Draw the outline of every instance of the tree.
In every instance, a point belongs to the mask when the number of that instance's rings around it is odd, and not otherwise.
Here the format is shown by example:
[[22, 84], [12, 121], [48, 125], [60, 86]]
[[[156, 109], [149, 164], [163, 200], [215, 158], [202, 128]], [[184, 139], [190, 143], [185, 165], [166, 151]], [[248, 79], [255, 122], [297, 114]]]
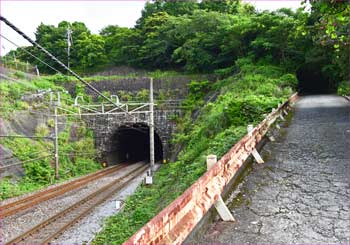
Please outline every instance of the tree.
[[241, 0], [224, 0], [218, 1], [206, 0], [202, 0], [199, 5], [201, 9], [208, 11], [214, 11], [222, 13], [226, 13], [233, 14], [237, 13], [240, 5], [241, 4]]
[[171, 40], [167, 39], [167, 34], [169, 30], [167, 24], [169, 20], [170, 16], [165, 12], [158, 12], [147, 18], [141, 30], [143, 38], [143, 42], [138, 53], [139, 61], [144, 67], [157, 68], [163, 68], [171, 66], [171, 55], [174, 49], [171, 43]]
[[[253, 18], [258, 26], [256, 38], [251, 43], [252, 52], [257, 59], [262, 58], [268, 58], [270, 62], [282, 64], [294, 64], [303, 63], [304, 55], [302, 48], [307, 43], [303, 42], [301, 47], [297, 45], [302, 44], [297, 40], [301, 38], [304, 42], [306, 37], [302, 37], [297, 31], [298, 26], [300, 23], [295, 14], [289, 10], [282, 9], [273, 13], [265, 12], [262, 13]], [[295, 65], [291, 68], [295, 69]]]
[[350, 2], [345, 0], [318, 0], [320, 1], [310, 0], [311, 8], [311, 14], [309, 23], [305, 28], [310, 34], [314, 42], [314, 46], [324, 50], [328, 53], [324, 55], [328, 57], [328, 64], [323, 67], [323, 69], [332, 74], [335, 81], [346, 80], [350, 81], [350, 73], [348, 69], [350, 65]]
[[138, 59], [138, 54], [140, 47], [142, 43], [141, 34], [140, 30], [132, 28], [128, 28], [115, 26], [108, 26], [103, 29], [100, 33], [103, 38], [105, 42], [105, 52], [108, 58], [110, 63], [114, 65], [138, 65], [137, 61]]
[[83, 72], [90, 72], [98, 69], [105, 66], [107, 62], [107, 57], [105, 54], [104, 46], [105, 44], [103, 39], [101, 36], [93, 34], [89, 35], [86, 33], [81, 35], [80, 39], [77, 40], [76, 43], [77, 54], [76, 59], [80, 61], [76, 66], [77, 69]]
[[146, 19], [159, 12], [164, 12], [172, 16], [181, 16], [187, 14], [192, 14], [194, 10], [198, 9], [198, 4], [196, 0], [189, 0], [185, 1], [181, 0], [174, 0], [170, 1], [164, 0], [154, 0], [146, 3], [145, 6], [144, 10], [142, 10], [142, 14], [141, 18], [137, 21], [136, 27], [138, 28], [142, 28], [145, 23]]
[[[97, 35], [92, 35], [83, 22], [76, 22], [70, 23], [66, 21], [61, 21], [56, 28], [54, 25], [46, 25], [42, 23], [38, 26], [35, 35], [37, 42], [65, 64], [68, 64], [67, 45], [67, 28], [69, 27], [72, 31], [72, 35], [73, 43], [70, 52], [70, 66], [73, 70], [76, 69], [84, 73], [91, 69], [94, 70], [104, 66], [107, 62], [107, 58], [104, 49], [104, 41], [102, 37]], [[38, 49], [31, 46], [25, 48], [46, 63], [58, 70], [65, 72], [58, 64]], [[42, 72], [47, 73], [51, 73], [55, 72], [44, 64], [22, 51], [20, 51], [20, 57], [24, 60], [28, 60], [37, 65]]]

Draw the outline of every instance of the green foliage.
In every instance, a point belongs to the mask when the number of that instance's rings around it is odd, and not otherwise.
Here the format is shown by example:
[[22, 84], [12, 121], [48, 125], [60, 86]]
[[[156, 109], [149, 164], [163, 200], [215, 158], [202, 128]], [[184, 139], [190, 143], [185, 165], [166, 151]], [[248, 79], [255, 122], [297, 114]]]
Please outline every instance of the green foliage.
[[[183, 144], [184, 148], [176, 162], [164, 165], [155, 173], [153, 186], [140, 186], [133, 195], [127, 199], [123, 210], [116, 215], [107, 219], [103, 231], [98, 234], [93, 242], [95, 244], [121, 244], [148, 221], [184, 191], [206, 171], [205, 157], [209, 154], [216, 154], [221, 158], [240, 138], [246, 134], [246, 124], [256, 124], [260, 122], [264, 114], [269, 112], [291, 94], [295, 79], [286, 75], [283, 69], [271, 65], [263, 64], [256, 65], [246, 59], [238, 61], [240, 73], [217, 83], [211, 87], [208, 81], [198, 82], [194, 81], [189, 85], [190, 93], [184, 104], [188, 104], [186, 117], [178, 120], [179, 133], [175, 135], [175, 144]], [[207, 104], [203, 107], [197, 120], [193, 124], [192, 112], [203, 106], [205, 96], [213, 89], [222, 91], [215, 101]]]
[[342, 96], [346, 95], [344, 96], [349, 96], [350, 94], [350, 86], [349, 82], [344, 81], [340, 83], [337, 90], [337, 94]]
[[20, 71], [16, 71], [14, 74], [14, 76], [18, 78], [23, 79], [25, 78], [25, 74], [24, 73]]
[[[12, 151], [15, 157], [20, 161], [27, 161], [23, 164], [24, 172], [24, 178], [4, 179], [0, 180], [0, 199], [4, 199], [42, 188], [50, 184], [55, 183], [53, 166], [53, 145], [52, 140], [20, 138], [1, 138], [0, 143]], [[78, 139], [71, 140], [70, 134], [72, 122], [70, 122], [71, 118], [67, 118], [67, 124], [65, 130], [59, 133], [60, 165], [60, 175], [62, 180], [92, 172], [100, 168], [100, 164], [96, 162], [97, 153], [94, 144], [92, 131], [91, 133], [81, 121], [76, 130], [76, 135]], [[10, 81], [1, 81], [0, 86], [0, 100], [1, 106], [0, 117], [3, 119], [13, 119], [13, 113], [26, 112], [25, 110], [37, 107], [47, 109], [45, 103], [39, 102], [25, 102], [21, 100], [21, 95], [35, 93], [40, 89], [50, 89], [58, 91], [64, 91], [63, 87], [57, 86], [60, 82], [65, 82], [71, 78], [60, 75], [53, 76], [36, 78], [30, 81], [22, 80], [16, 82]], [[36, 127], [35, 136], [49, 136], [50, 128], [54, 128], [54, 121], [51, 117], [46, 124], [40, 124]], [[74, 108], [65, 104], [66, 100], [73, 101], [69, 94], [61, 93], [61, 101], [63, 106], [70, 110], [74, 110]], [[83, 90], [83, 86], [79, 89]]]
[[35, 132], [36, 136], [43, 137], [47, 136], [49, 134], [49, 130], [46, 124], [39, 124], [36, 128]]
[[78, 81], [77, 80], [75, 77], [71, 76], [69, 76], [61, 74], [57, 73], [59, 74], [55, 74], [50, 76], [45, 77], [47, 81], [53, 82], [58, 85], [60, 85], [62, 83], [74, 81]]
[[12, 197], [20, 195], [24, 193], [25, 193], [36, 190], [41, 187], [43, 186], [37, 183], [29, 182], [28, 181], [24, 179], [20, 180], [13, 180], [9, 178], [5, 178], [0, 181], [0, 200], [3, 200]]
[[[90, 72], [105, 68], [111, 65], [129, 65], [142, 68], [161, 69], [178, 69], [190, 72], [203, 72], [207, 73], [216, 70], [223, 72], [225, 76], [231, 74], [229, 70], [221, 70], [233, 66], [237, 59], [252, 54], [257, 60], [261, 59], [278, 64], [282, 64], [293, 71], [297, 62], [302, 62], [304, 58], [304, 52], [311, 39], [306, 35], [303, 27], [307, 21], [308, 14], [299, 10], [295, 12], [285, 9], [272, 12], [256, 12], [253, 7], [236, 0], [214, 1], [171, 1], [158, 0], [147, 3], [135, 28], [128, 28], [110, 25], [102, 29], [99, 35], [92, 34], [83, 23], [76, 22], [72, 23], [62, 21], [57, 27], [49, 25], [42, 24], [37, 28], [36, 41], [63, 61], [67, 61], [65, 33], [68, 26], [73, 30], [73, 37], [74, 43], [71, 48], [70, 64], [72, 68], [83, 73]], [[33, 47], [26, 48], [38, 55], [42, 59], [59, 69], [55, 64]], [[18, 56], [24, 60], [33, 59], [18, 49]], [[38, 64], [40, 69], [50, 72], [46, 67]]]
[[[86, 72], [88, 69], [93, 70], [105, 65], [107, 61], [107, 57], [104, 51], [104, 41], [102, 37], [91, 33], [85, 25], [84, 23], [78, 22], [70, 23], [66, 21], [62, 21], [57, 26], [41, 24], [37, 27], [36, 33], [36, 42], [45, 48], [60, 60], [67, 62], [67, 43], [66, 38], [68, 26], [72, 31], [72, 35], [73, 43], [71, 47], [70, 60], [70, 65], [72, 68], [81, 72]], [[32, 64], [36, 64], [42, 73], [52, 73], [53, 71], [48, 67], [35, 59], [19, 48], [17, 52], [20, 59], [31, 62]], [[32, 53], [56, 69], [62, 71], [62, 68], [55, 62], [47, 57], [46, 55], [36, 48], [31, 46], [24, 48], [28, 51]]]
[[[111, 94], [109, 91], [103, 91], [102, 94], [108, 98], [110, 98]], [[98, 101], [101, 102], [105, 102], [106, 100], [104, 97], [100, 96], [98, 96]]]
[[349, 47], [350, 39], [350, 5], [349, 1], [325, 0], [314, 1], [316, 0], [310, 0], [311, 8], [311, 13], [306, 24], [300, 28], [312, 41], [312, 46], [307, 50], [306, 55], [309, 59], [308, 61], [314, 61], [311, 59], [318, 59], [321, 57], [325, 60], [322, 70], [327, 69], [327, 72], [330, 76], [336, 86], [339, 80], [350, 80], [349, 65], [350, 67], [350, 51]]
[[[115, 65], [128, 65], [141, 68], [156, 69], [174, 69], [190, 72], [215, 73], [219, 75], [221, 79], [233, 74], [236, 70], [235, 62], [242, 57], [251, 57], [256, 61], [261, 61], [285, 67], [289, 72], [293, 72], [303, 63], [311, 62], [315, 59], [324, 59], [324, 65], [319, 69], [329, 74], [335, 88], [339, 80], [350, 80], [348, 71], [350, 56], [349, 41], [349, 17], [350, 5], [347, 1], [325, 0], [318, 1], [310, 0], [311, 6], [311, 13], [304, 11], [305, 7], [294, 11], [287, 9], [281, 9], [271, 12], [267, 11], [259, 12], [249, 5], [237, 0], [213, 1], [206, 0], [200, 1], [172, 1], [156, 0], [147, 3], [135, 28], [128, 28], [110, 25], [102, 29], [99, 35], [92, 34], [84, 24], [79, 22], [70, 23], [64, 20], [56, 26], [42, 24], [38, 26], [36, 34], [36, 41], [63, 61], [67, 61], [66, 46], [66, 30], [69, 26], [73, 31], [73, 37], [74, 43], [71, 50], [70, 64], [73, 69], [83, 73], [92, 72]], [[46, 67], [34, 60], [21, 50], [16, 50], [17, 57], [25, 61], [30, 60], [45, 72], [52, 72]], [[32, 47], [27, 47], [28, 51], [32, 52], [51, 65], [60, 69], [56, 64], [38, 50]], [[12, 53], [3, 58], [6, 60], [13, 60]], [[68, 81], [61, 76], [57, 81]]]
[[0, 102], [1, 108], [0, 112], [3, 118], [7, 118], [11, 116], [11, 115], [15, 110], [19, 110], [28, 109], [30, 105], [26, 102], [22, 101], [21, 100], [22, 95], [26, 92], [34, 92], [36, 88], [36, 86], [31, 83], [27, 81], [21, 80], [17, 82], [3, 80], [0, 84]]
[[52, 119], [48, 119], [47, 124], [48, 127], [53, 128], [55, 125], [54, 119], [50, 118]]
[[147, 89], [143, 89], [139, 91], [138, 91], [136, 95], [136, 100], [141, 102], [145, 102], [149, 101], [149, 90]]

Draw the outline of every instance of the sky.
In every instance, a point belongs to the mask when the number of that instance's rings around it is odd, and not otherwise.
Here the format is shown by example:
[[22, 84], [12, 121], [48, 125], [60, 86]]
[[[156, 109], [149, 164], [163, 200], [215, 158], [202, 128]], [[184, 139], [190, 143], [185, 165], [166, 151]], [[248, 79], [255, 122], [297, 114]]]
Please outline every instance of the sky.
[[[98, 33], [102, 28], [108, 25], [117, 25], [123, 27], [133, 27], [139, 17], [146, 1], [144, 0], [120, 0], [96, 1], [92, 0], [86, 1], [75, 1], [63, 0], [59, 1], [41, 0], [34, 1], [28, 0], [0, 0], [0, 12], [2, 16], [6, 18], [26, 34], [30, 37], [34, 39], [34, 34], [37, 27], [40, 23], [56, 25], [63, 20], [72, 22], [77, 21], [84, 22], [89, 29], [94, 33]], [[295, 9], [299, 7], [301, 0], [242, 0], [245, 2], [249, 2], [261, 10], [272, 10], [284, 7], [289, 7]], [[30, 44], [2, 22], [0, 24], [0, 33], [4, 36], [20, 46], [26, 46]], [[3, 55], [16, 47], [0, 37], [0, 54]]]

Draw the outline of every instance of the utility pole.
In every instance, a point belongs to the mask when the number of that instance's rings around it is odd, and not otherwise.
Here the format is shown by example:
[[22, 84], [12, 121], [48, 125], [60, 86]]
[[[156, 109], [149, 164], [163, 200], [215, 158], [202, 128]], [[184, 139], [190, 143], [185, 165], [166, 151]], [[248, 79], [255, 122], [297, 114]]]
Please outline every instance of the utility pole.
[[155, 171], [155, 165], [154, 146], [154, 107], [153, 88], [153, 78], [150, 78], [150, 111], [149, 128], [150, 146], [150, 162], [152, 176]]
[[54, 134], [55, 132], [54, 141], [54, 149], [55, 167], [55, 177], [57, 181], [59, 178], [59, 156], [58, 151], [59, 153], [58, 136], [58, 118], [57, 107], [58, 107], [60, 103], [59, 92], [58, 95], [58, 100], [54, 102]]
[[15, 64], [16, 70], [18, 69], [18, 66], [16, 58], [15, 52], [13, 52], [13, 56]]
[[37, 65], [35, 67], [36, 73], [39, 78], [40, 74], [38, 67], [37, 66]]
[[69, 70], [70, 68], [70, 48], [73, 42], [72, 37], [72, 29], [71, 31], [70, 26], [68, 26], [67, 29], [67, 35], [66, 33], [67, 37], [67, 66]]

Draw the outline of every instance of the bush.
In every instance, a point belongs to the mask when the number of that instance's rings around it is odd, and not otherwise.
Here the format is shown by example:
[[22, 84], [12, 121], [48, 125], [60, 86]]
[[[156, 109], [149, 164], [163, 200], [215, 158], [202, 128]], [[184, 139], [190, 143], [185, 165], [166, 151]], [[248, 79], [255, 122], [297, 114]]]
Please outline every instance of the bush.
[[[291, 95], [291, 90], [282, 88], [279, 79], [284, 73], [281, 68], [264, 64], [258, 65], [251, 63], [248, 58], [237, 62], [242, 65], [241, 73], [216, 83], [212, 87], [208, 81], [201, 82], [193, 81], [189, 86], [189, 95], [183, 103], [186, 107], [186, 117], [178, 120], [178, 132], [174, 137], [174, 142], [183, 144], [183, 149], [176, 162], [165, 165], [155, 173], [153, 186], [140, 186], [133, 195], [126, 200], [124, 209], [116, 215], [108, 218], [103, 231], [98, 234], [93, 242], [95, 244], [118, 244], [122, 243], [161, 210], [184, 191], [206, 171], [205, 157], [209, 154], [216, 154], [220, 159], [246, 132], [247, 124], [256, 124], [260, 122], [264, 114], [269, 112], [281, 102]], [[220, 89], [221, 93], [214, 102], [204, 105], [204, 96], [212, 89]], [[200, 109], [200, 114], [195, 123], [193, 123], [192, 112]], [[291, 76], [289, 82], [293, 80]]]
[[48, 119], [47, 123], [48, 127], [53, 128], [55, 126], [55, 122], [54, 119], [50, 118], [52, 119]]
[[341, 82], [338, 86], [337, 90], [337, 94], [341, 96], [350, 95], [350, 81], [345, 81]]
[[14, 76], [21, 79], [25, 78], [25, 73], [20, 71], [16, 71], [14, 74]]
[[39, 124], [36, 128], [36, 136], [41, 137], [46, 137], [49, 133], [50, 132], [46, 124]]

